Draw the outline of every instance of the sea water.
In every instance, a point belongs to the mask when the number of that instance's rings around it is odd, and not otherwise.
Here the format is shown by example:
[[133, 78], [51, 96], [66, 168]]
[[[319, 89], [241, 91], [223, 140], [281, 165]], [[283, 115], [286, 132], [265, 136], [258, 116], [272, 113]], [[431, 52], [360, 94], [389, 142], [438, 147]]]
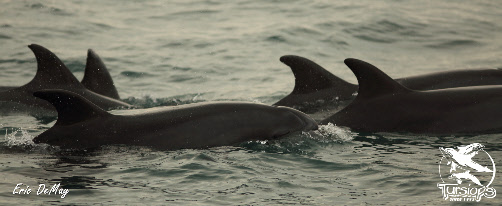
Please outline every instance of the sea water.
[[[373, 64], [394, 78], [431, 72], [455, 69], [502, 67], [502, 11], [499, 0], [468, 1], [394, 0], [375, 1], [301, 0], [246, 0], [224, 1], [211, 0], [85, 1], [0, 1], [0, 86], [20, 86], [30, 81], [36, 73], [36, 60], [27, 45], [34, 43], [42, 45], [57, 54], [79, 79], [83, 76], [87, 49], [91, 48], [99, 54], [109, 69], [123, 100], [141, 107], [169, 106], [204, 101], [249, 101], [272, 104], [291, 92], [294, 86], [294, 78], [289, 68], [278, 60], [280, 56], [291, 54], [307, 57], [349, 82], [356, 83], [355, 77], [343, 63], [344, 58], [358, 58]], [[42, 119], [21, 115], [0, 116], [0, 204], [66, 204], [245, 205], [381, 205], [421, 205], [448, 204], [437, 185], [442, 182], [438, 169], [442, 156], [439, 147], [452, 148], [473, 143], [482, 143], [497, 165], [502, 163], [502, 134], [470, 136], [431, 136], [387, 133], [367, 134], [334, 125], [322, 125], [318, 131], [293, 134], [279, 140], [244, 142], [240, 145], [197, 150], [160, 151], [144, 147], [108, 146], [93, 151], [67, 151], [45, 145], [34, 145], [31, 139], [54, 125], [53, 119]], [[491, 187], [502, 191], [502, 175], [497, 172]], [[481, 198], [481, 203], [499, 205], [502, 197]], [[61, 189], [67, 189], [68, 193], [62, 199]]]

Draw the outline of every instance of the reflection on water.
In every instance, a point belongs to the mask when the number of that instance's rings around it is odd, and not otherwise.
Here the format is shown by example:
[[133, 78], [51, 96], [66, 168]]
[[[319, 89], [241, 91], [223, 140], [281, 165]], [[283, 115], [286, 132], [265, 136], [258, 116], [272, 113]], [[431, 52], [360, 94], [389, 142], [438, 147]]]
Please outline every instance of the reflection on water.
[[[471, 141], [488, 140], [495, 137], [491, 135], [472, 137], [434, 137], [386, 134], [357, 134], [332, 125], [327, 130], [336, 131], [329, 134], [325, 131], [323, 139], [320, 131], [292, 135], [284, 139], [269, 141], [252, 141], [242, 144], [238, 147], [223, 147], [201, 150], [158, 151], [142, 147], [122, 146], [107, 146], [96, 150], [79, 151], [29, 148], [13, 150], [6, 146], [2, 146], [2, 173], [11, 180], [32, 182], [33, 187], [43, 184], [50, 185], [61, 183], [62, 187], [71, 190], [64, 200], [35, 196], [27, 196], [17, 200], [24, 202], [54, 201], [61, 203], [88, 203], [108, 201], [138, 204], [144, 201], [154, 204], [166, 201], [188, 204], [195, 202], [204, 202], [210, 204], [230, 203], [263, 204], [267, 203], [282, 204], [315, 204], [331, 202], [382, 204], [386, 203], [399, 204], [434, 204], [442, 201], [440, 192], [435, 185], [441, 181], [438, 172], [438, 163], [442, 156], [438, 149], [439, 146], [451, 147]], [[497, 143], [484, 149], [493, 156], [497, 164], [502, 162], [497, 157], [500, 153]], [[13, 188], [15, 184], [5, 180], [1, 187]], [[4, 192], [0, 195], [6, 198], [10, 192]], [[496, 201], [495, 199], [484, 199], [483, 202]], [[501, 186], [497, 180], [493, 187]]]

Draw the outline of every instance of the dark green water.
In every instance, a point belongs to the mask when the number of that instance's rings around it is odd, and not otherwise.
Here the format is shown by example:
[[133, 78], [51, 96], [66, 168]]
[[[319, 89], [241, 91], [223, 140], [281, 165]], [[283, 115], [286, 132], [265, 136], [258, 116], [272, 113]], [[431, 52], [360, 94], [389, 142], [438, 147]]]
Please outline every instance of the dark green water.
[[[121, 96], [129, 102], [144, 107], [183, 104], [200, 101], [241, 100], [273, 104], [293, 90], [294, 79], [290, 69], [279, 61], [280, 55], [293, 54], [310, 58], [340, 77], [355, 83], [355, 78], [342, 62], [347, 57], [359, 58], [374, 64], [394, 78], [450, 69], [502, 67], [502, 11], [499, 1], [486, 1], [302, 1], [180, 1], [1, 1], [0, 13], [0, 86], [20, 86], [33, 78], [36, 68], [35, 58], [26, 45], [33, 43], [43, 45], [57, 54], [80, 80], [83, 75], [87, 48], [92, 48], [102, 57], [111, 73]], [[0, 204], [82, 204], [229, 205], [276, 205], [280, 204], [317, 205], [418, 205], [451, 204], [442, 199], [438, 166], [442, 156], [438, 148], [481, 143], [499, 166], [502, 162], [502, 134], [443, 137], [395, 134], [360, 134], [331, 125], [321, 127], [320, 131], [291, 135], [281, 140], [265, 142], [244, 142], [240, 146], [198, 150], [158, 151], [147, 148], [112, 146], [84, 153], [68, 152], [32, 144], [31, 139], [51, 126], [53, 122], [26, 116], [0, 116]], [[51, 186], [58, 183], [70, 191], [65, 198], [53, 195], [36, 195], [39, 183]], [[13, 189], [20, 182], [35, 190], [29, 195], [12, 195]], [[499, 205], [502, 197], [482, 198], [481, 203]], [[497, 172], [492, 187], [502, 191], [502, 176]]]

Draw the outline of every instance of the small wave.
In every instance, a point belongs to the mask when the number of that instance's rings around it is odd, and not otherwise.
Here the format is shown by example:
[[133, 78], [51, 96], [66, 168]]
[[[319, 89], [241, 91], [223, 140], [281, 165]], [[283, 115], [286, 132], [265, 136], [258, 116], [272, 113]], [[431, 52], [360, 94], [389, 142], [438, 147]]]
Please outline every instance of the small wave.
[[51, 7], [50, 9], [50, 13], [54, 15], [61, 16], [72, 16], [73, 14], [66, 11], [62, 9], [54, 7]]
[[332, 35], [322, 40], [322, 42], [330, 44], [334, 46], [347, 46], [350, 44], [346, 41], [342, 40], [342, 38], [334, 36], [335, 35]]
[[264, 140], [250, 141], [242, 143], [239, 146], [251, 151], [261, 151], [269, 153], [288, 154], [292, 154], [311, 155], [316, 152], [311, 152], [311, 148], [312, 144], [309, 142], [296, 139], [286, 138], [278, 140]]
[[171, 42], [169, 43], [168, 43], [162, 46], [163, 47], [167, 47], [171, 48], [184, 46], [185, 44], [185, 42]]
[[190, 67], [178, 67], [176, 66], [172, 68], [173, 70], [188, 71], [194, 69]]
[[138, 78], [147, 77], [154, 76], [150, 74], [145, 72], [140, 72], [128, 71], [124, 71], [120, 73], [121, 75], [132, 78]]
[[30, 8], [33, 9], [49, 9], [49, 13], [54, 14], [52, 15], [65, 16], [72, 16], [73, 14], [62, 9], [54, 7], [48, 7], [41, 3], [36, 3], [32, 4], [26, 4], [25, 6]]
[[92, 24], [100, 29], [112, 29], [116, 27], [113, 26], [108, 24], [102, 23], [92, 23]]
[[358, 134], [359, 133], [354, 132], [347, 128], [343, 127], [339, 127], [331, 123], [326, 124], [328, 125], [320, 125], [318, 130], [305, 134], [309, 134], [311, 138], [317, 141], [324, 142], [324, 143], [337, 142], [349, 142], [353, 140]]
[[373, 42], [382, 43], [392, 43], [397, 41], [397, 39], [387, 37], [371, 35], [355, 35], [353, 36], [359, 39]]
[[172, 48], [191, 47], [200, 49], [214, 46], [214, 43], [212, 43], [208, 41], [189, 39], [183, 39], [179, 40], [176, 40], [162, 45], [158, 48], [163, 48], [165, 47]]
[[176, 12], [169, 15], [172, 16], [187, 16], [194, 15], [196, 16], [201, 15], [205, 15], [218, 13], [221, 11], [215, 10], [209, 10], [205, 9], [203, 10], [194, 10], [186, 11]]
[[384, 19], [373, 22], [367, 23], [362, 25], [358, 25], [355, 27], [344, 29], [344, 31], [356, 38], [367, 41], [375, 42], [380, 43], [393, 43], [405, 39], [424, 36], [421, 32], [427, 25], [416, 22], [408, 20], [392, 20]]
[[265, 39], [267, 41], [280, 43], [284, 43], [287, 42], [287, 39], [284, 37], [280, 35], [272, 35], [274, 36], [270, 36]]
[[9, 134], [6, 128], [5, 140], [6, 139], [8, 148], [9, 147], [13, 147], [17, 146], [22, 147], [32, 147], [36, 145], [33, 141], [34, 136], [30, 135], [28, 131], [23, 129], [20, 129], [16, 130]]
[[23, 60], [21, 59], [0, 59], [0, 64], [7, 63], [11, 63], [22, 64], [29, 63], [31, 64], [35, 62], [34, 60], [30, 59]]
[[318, 36], [323, 34], [322, 32], [313, 28], [303, 26], [301, 27], [292, 27], [285, 29], [281, 30], [284, 32], [290, 35], [297, 36], [297, 35], [312, 36]]
[[248, 141], [239, 145], [249, 150], [258, 151], [263, 151], [271, 153], [283, 153], [287, 154], [290, 153], [306, 155], [314, 155], [316, 152], [311, 148], [314, 148], [321, 144], [351, 142], [358, 134], [347, 128], [342, 128], [330, 123], [327, 125], [320, 125], [318, 130], [309, 132], [294, 133], [282, 138], [275, 140], [268, 140]]
[[462, 40], [450, 40], [444, 41], [439, 43], [426, 45], [426, 47], [437, 49], [448, 49], [460, 47], [469, 47], [482, 45], [482, 43], [475, 40], [464, 39]]
[[26, 6], [30, 8], [37, 9], [44, 8], [45, 6], [41, 3], [36, 3], [27, 5]]
[[192, 46], [195, 48], [200, 48], [198, 49], [203, 48], [209, 47], [213, 45], [212, 43], [202, 42], [204, 43], [198, 43]]
[[12, 37], [5, 35], [0, 34], [0, 39], [11, 39]]
[[188, 75], [172, 75], [166, 80], [169, 82], [184, 82], [193, 80], [197, 80], [197, 82], [205, 82], [204, 77], [200, 76]]

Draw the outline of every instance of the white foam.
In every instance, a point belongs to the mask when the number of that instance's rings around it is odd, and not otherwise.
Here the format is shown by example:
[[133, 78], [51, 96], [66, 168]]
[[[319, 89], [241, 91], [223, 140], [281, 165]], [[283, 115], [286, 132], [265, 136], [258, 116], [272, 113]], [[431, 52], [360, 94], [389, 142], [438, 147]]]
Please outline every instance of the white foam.
[[35, 146], [35, 144], [33, 141], [34, 136], [30, 135], [27, 130], [21, 128], [19, 129], [18, 129], [9, 134], [8, 131], [8, 129], [6, 129], [5, 140], [6, 138], [7, 145], [8, 147], [17, 146]]
[[346, 142], [351, 141], [355, 138], [354, 137], [358, 135], [358, 133], [352, 131], [348, 128], [342, 127], [337, 126], [331, 123], [326, 124], [328, 125], [319, 125], [319, 126], [318, 130], [309, 133], [310, 137], [319, 141], [327, 142], [338, 141]]

